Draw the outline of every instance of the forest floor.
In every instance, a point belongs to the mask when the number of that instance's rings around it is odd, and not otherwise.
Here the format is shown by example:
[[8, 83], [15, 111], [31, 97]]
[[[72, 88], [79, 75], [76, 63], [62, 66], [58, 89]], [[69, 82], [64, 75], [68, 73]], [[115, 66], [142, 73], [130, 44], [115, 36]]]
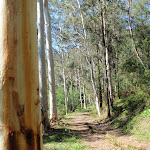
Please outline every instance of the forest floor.
[[82, 113], [73, 113], [68, 115], [57, 124], [52, 124], [51, 127], [52, 127], [50, 132], [44, 135], [44, 150], [97, 150], [150, 150], [150, 142], [138, 141], [134, 136], [120, 132], [112, 127], [108, 122], [108, 119], [104, 119], [100, 121], [95, 120], [91, 117], [89, 112], [86, 112]]

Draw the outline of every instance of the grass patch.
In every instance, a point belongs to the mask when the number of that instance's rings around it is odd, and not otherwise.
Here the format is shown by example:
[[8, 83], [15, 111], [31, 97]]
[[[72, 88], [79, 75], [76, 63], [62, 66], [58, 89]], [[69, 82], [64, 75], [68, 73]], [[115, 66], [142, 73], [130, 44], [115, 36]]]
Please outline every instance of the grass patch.
[[60, 122], [60, 125], [55, 126], [55, 128], [52, 128], [50, 132], [43, 136], [44, 150], [76, 150], [90, 150], [90, 148], [83, 144], [83, 140], [80, 135], [80, 132], [76, 130], [69, 129], [71, 126], [71, 119], [69, 117], [72, 115], [76, 114], [78, 112], [74, 112], [62, 118]]
[[150, 107], [148, 106], [149, 100], [149, 95], [141, 91], [139, 91], [139, 92], [124, 99], [121, 99], [115, 100], [114, 105], [116, 109], [113, 111], [113, 115], [111, 119], [111, 124], [116, 128], [124, 132], [135, 135], [136, 136], [138, 140], [146, 141], [150, 140]]
[[110, 141], [108, 142], [112, 144], [116, 147], [117, 147], [121, 150], [128, 149], [133, 150], [137, 150], [138, 148], [128, 143], [124, 143], [124, 141], [118, 140], [115, 136], [108, 134], [106, 134], [106, 135], [103, 139]]

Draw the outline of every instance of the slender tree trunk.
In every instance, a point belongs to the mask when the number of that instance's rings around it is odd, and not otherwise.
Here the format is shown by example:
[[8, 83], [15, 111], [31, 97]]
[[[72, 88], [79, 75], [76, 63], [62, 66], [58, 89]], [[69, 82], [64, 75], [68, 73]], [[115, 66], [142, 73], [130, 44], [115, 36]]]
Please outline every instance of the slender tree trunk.
[[54, 69], [53, 52], [52, 47], [51, 30], [51, 19], [49, 14], [48, 5], [48, 1], [46, 0], [44, 0], [44, 15], [45, 23], [46, 39], [46, 43], [47, 53], [48, 69], [48, 73], [49, 85], [49, 89], [50, 105], [50, 120], [54, 121], [58, 119], [57, 116], [57, 108], [56, 101], [55, 84], [55, 80]]
[[82, 79], [83, 85], [83, 92], [84, 104], [84, 109], [88, 108], [86, 106], [86, 101], [85, 88], [84, 81], [83, 72], [83, 68], [81, 64]]
[[118, 55], [118, 51], [116, 54], [116, 67], [117, 81], [117, 87], [118, 97], [120, 100], [120, 88], [119, 79], [119, 75], [118, 62], [118, 58], [119, 60]]
[[[48, 128], [49, 123], [48, 120], [48, 112], [47, 114], [48, 109], [47, 92], [47, 84], [46, 69], [45, 54], [45, 50], [44, 33], [44, 23], [43, 6], [43, 0], [38, 0], [37, 3], [37, 14], [38, 30], [38, 49], [39, 71], [39, 91], [41, 104], [42, 116], [43, 119], [44, 115], [45, 115], [44, 121], [43, 122], [45, 132]], [[46, 116], [45, 114], [46, 112]]]
[[75, 69], [76, 79], [76, 90], [78, 90], [78, 79], [79, 77], [78, 76], [77, 69]]
[[137, 49], [136, 46], [134, 39], [131, 25], [130, 14], [130, 0], [127, 0], [128, 6], [128, 12], [127, 10], [128, 14], [128, 20], [130, 32], [132, 43], [133, 47], [135, 51], [135, 53], [141, 64], [143, 65], [144, 69], [146, 69], [144, 64], [141, 58], [140, 57]]
[[92, 66], [93, 64], [93, 76], [95, 80], [96, 73], [95, 64], [93, 59], [92, 63], [93, 61]]
[[64, 58], [64, 52], [62, 50], [62, 58], [63, 70], [63, 74], [64, 88], [65, 102], [66, 116], [68, 112], [68, 106], [67, 97], [67, 93], [66, 89], [67, 91], [66, 84], [66, 78], [64, 69], [65, 65]]
[[101, 85], [100, 72], [99, 59], [99, 57], [97, 61], [98, 61], [98, 78], [99, 90], [99, 94], [100, 106], [102, 109], [102, 89]]
[[66, 79], [64, 69], [63, 67], [63, 74], [64, 86], [64, 90], [65, 100], [65, 104], [66, 114], [67, 116], [68, 110], [68, 105], [67, 98], [67, 94], [66, 83]]
[[[105, 50], [105, 55], [106, 71], [106, 76], [107, 80], [106, 78], [107, 82], [105, 83], [109, 84], [106, 86], [108, 86], [108, 90], [107, 92], [109, 96], [108, 95], [109, 99], [109, 105], [110, 103], [112, 108], [113, 106], [113, 100], [112, 91], [111, 76], [111, 72], [109, 58], [109, 43], [107, 30], [106, 26], [107, 28], [107, 15], [105, 19], [104, 11], [102, 14], [102, 27], [103, 37], [103, 41], [104, 45], [103, 43]], [[103, 3], [105, 4], [104, 0]]]
[[[103, 41], [105, 50], [105, 54], [106, 60], [105, 58], [106, 62], [106, 78], [108, 86], [108, 90], [107, 92], [109, 96], [109, 100], [112, 108], [113, 108], [113, 99], [112, 92], [111, 77], [111, 72], [109, 58], [109, 44], [110, 40], [108, 40], [107, 25], [108, 24], [107, 21], [107, 15], [105, 18], [105, 12], [103, 11], [101, 15], [102, 15], [102, 25], [103, 37]], [[103, 1], [104, 6], [105, 5], [105, 1]]]
[[84, 109], [87, 109], [86, 102], [86, 98], [85, 89], [85, 85], [83, 85], [83, 92], [84, 104]]
[[[66, 107], [67, 112], [66, 115], [67, 115], [69, 107], [70, 100], [69, 95], [69, 88], [66, 89], [67, 93], [67, 109]], [[66, 104], [65, 103], [65, 105], [66, 105]]]
[[[107, 54], [106, 52], [105, 56], [106, 54], [106, 58], [107, 60], [104, 61], [106, 61], [106, 66], [105, 64], [106, 69], [105, 67], [106, 75], [106, 88], [107, 102], [107, 116], [110, 117], [111, 116], [110, 111], [110, 98], [109, 87], [108, 74], [108, 68], [107, 64], [108, 59]], [[106, 47], [106, 49], [107, 49], [107, 48]]]
[[89, 95], [89, 103], [91, 106], [91, 97]]
[[85, 38], [86, 40], [86, 32], [84, 23], [84, 19], [82, 13], [80, 4], [79, 0], [77, 0], [78, 6], [80, 12], [82, 24]]
[[91, 60], [90, 59], [89, 65], [90, 63], [91, 77], [92, 85], [94, 93], [95, 101], [96, 108], [99, 116], [100, 116], [100, 108], [98, 96], [96, 89], [95, 81], [94, 77], [93, 68]]
[[[106, 35], [106, 25], [104, 16], [104, 12], [101, 12], [101, 16], [102, 26], [102, 31], [103, 39], [102, 37], [103, 41], [103, 46], [105, 50], [104, 54], [105, 60], [105, 71], [106, 81], [105, 79], [106, 83], [106, 87], [105, 85], [106, 89], [106, 93], [107, 101], [107, 116], [110, 117], [111, 116], [110, 111], [110, 97], [109, 88], [108, 83], [109, 85], [108, 78], [108, 67], [109, 69], [108, 64], [109, 64], [108, 57], [108, 47], [106, 45], [106, 37], [105, 39]], [[103, 3], [104, 5], [104, 0]]]
[[[84, 21], [83, 15], [81, 9], [80, 2], [81, 1], [77, 0], [78, 6], [80, 12], [81, 20], [83, 28], [84, 34], [84, 41], [85, 47], [87, 50], [86, 43], [86, 38], [87, 38], [85, 26]], [[84, 109], [86, 109], [86, 100], [85, 89], [84, 80], [83, 82], [83, 88], [84, 102]], [[81, 65], [82, 73], [82, 79], [83, 77], [83, 69]]]
[[1, 24], [0, 37], [0, 56], [1, 60], [0, 69], [0, 125], [0, 150], [43, 150], [42, 146], [41, 125], [40, 126], [41, 118], [39, 91], [38, 66], [37, 42], [36, 14], [37, 10], [36, 5], [36, 1], [30, 0], [21, 0], [12, 1], [0, 0], [0, 20]]
[[[100, 67], [98, 53], [97, 55], [97, 60], [98, 74], [98, 84], [99, 94], [100, 106], [102, 109], [102, 93], [101, 82], [100, 71]], [[97, 46], [97, 51], [98, 49], [98, 44]]]
[[72, 105], [70, 93], [69, 91], [69, 103], [68, 103], [70, 107], [69, 110], [72, 111]]
[[80, 74], [80, 70], [78, 68], [78, 74], [79, 84], [79, 88], [80, 98], [81, 106], [81, 110], [83, 108], [82, 101], [82, 97], [81, 93], [82, 95], [81, 87]]
[[106, 49], [106, 68], [107, 72], [108, 86], [109, 92], [109, 96], [111, 107], [113, 107], [113, 100], [112, 91], [111, 78], [110, 66], [109, 61], [109, 52], [107, 46]]
[[71, 76], [71, 83], [72, 95], [73, 107], [73, 113], [75, 110], [75, 106], [74, 95], [73, 84], [73, 80]]

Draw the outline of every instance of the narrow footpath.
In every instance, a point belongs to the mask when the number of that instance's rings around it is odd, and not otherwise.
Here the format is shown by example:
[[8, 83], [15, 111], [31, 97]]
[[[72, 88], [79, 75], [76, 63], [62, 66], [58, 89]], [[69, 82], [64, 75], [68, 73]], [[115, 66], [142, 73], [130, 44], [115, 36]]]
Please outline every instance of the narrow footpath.
[[91, 150], [135, 150], [133, 149], [140, 150], [150, 150], [150, 142], [141, 142], [137, 141], [134, 137], [117, 131], [112, 127], [105, 122], [107, 121], [98, 122], [93, 120], [89, 113], [83, 113], [85, 114], [79, 113], [81, 114], [75, 114], [77, 115], [66, 117], [70, 120], [71, 124], [71, 129], [79, 131], [83, 139], [85, 139], [86, 142], [85, 143], [89, 145], [91, 148]]
[[[119, 132], [109, 125], [106, 121], [107, 120], [103, 120], [100, 122], [96, 122], [98, 121], [93, 120], [89, 113], [77, 113], [79, 114], [70, 115], [65, 117], [65, 122], [60, 122], [60, 126], [66, 127], [68, 129], [80, 136], [80, 137], [82, 144], [88, 146], [90, 150], [150, 150], [150, 142], [140, 142], [135, 139], [135, 137]], [[57, 127], [54, 126], [54, 130], [57, 130]]]

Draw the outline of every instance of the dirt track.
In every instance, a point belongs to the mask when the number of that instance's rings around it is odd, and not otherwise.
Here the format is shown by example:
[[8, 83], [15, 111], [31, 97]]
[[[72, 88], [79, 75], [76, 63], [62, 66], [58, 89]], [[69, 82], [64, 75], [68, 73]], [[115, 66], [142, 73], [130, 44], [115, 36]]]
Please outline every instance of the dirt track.
[[83, 113], [80, 113], [73, 116], [69, 116], [65, 117], [69, 120], [69, 126], [70, 129], [78, 132], [84, 140], [85, 141], [84, 145], [85, 144], [91, 147], [91, 150], [150, 150], [150, 142], [140, 142], [138, 141], [132, 136], [127, 135], [122, 133], [115, 130], [109, 125], [106, 122], [106, 120], [99, 123], [99, 122], [93, 120], [91, 116], [87, 113], [81, 114]]

